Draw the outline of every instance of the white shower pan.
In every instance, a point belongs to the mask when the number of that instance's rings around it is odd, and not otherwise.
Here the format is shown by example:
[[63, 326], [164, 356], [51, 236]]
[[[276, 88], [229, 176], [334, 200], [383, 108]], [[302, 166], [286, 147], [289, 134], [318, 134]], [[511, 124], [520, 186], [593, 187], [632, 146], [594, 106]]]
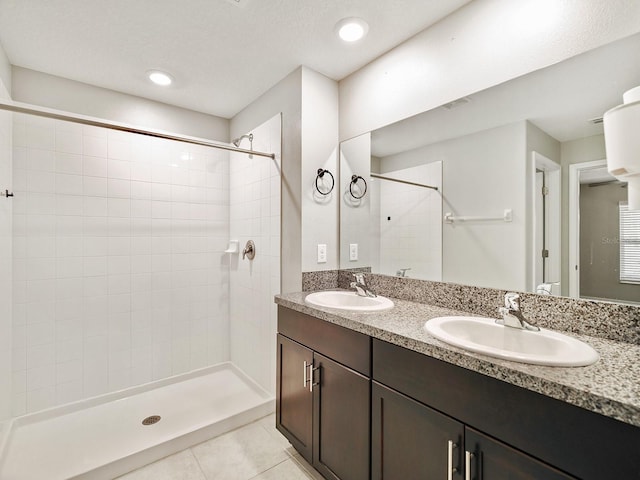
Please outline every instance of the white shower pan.
[[[28, 415], [14, 419], [0, 443], [0, 478], [13, 480], [42, 479], [54, 480], [71, 479], [110, 479], [265, 416], [274, 410], [274, 399], [231, 363], [225, 363], [186, 374]], [[160, 422], [144, 426], [142, 420], [151, 416], [161, 416]]]

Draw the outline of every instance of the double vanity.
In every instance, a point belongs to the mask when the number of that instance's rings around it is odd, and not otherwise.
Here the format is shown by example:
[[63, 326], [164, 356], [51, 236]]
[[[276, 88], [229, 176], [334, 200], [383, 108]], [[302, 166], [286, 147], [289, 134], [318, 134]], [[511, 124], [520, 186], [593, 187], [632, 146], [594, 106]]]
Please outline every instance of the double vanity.
[[480, 318], [471, 307], [469, 312], [407, 300], [360, 296], [346, 291], [283, 294], [276, 297], [278, 306], [277, 427], [292, 444], [325, 478], [346, 480], [369, 479], [568, 479], [640, 478], [640, 346], [600, 337], [500, 325], [492, 319]]
[[[599, 355], [590, 345], [575, 338], [561, 333], [533, 326], [526, 321], [521, 313], [518, 294], [508, 292], [505, 297], [505, 303], [518, 302], [516, 310], [517, 318], [504, 307], [503, 318], [499, 319], [465, 315], [438, 317], [426, 320], [424, 328], [433, 336], [445, 342], [463, 349], [503, 359], [532, 364], [555, 366], [588, 366], [599, 360]], [[305, 302], [314, 306], [361, 312], [371, 312], [391, 309], [394, 304], [390, 299], [377, 295], [356, 295], [351, 291], [336, 290], [311, 293], [305, 297]]]

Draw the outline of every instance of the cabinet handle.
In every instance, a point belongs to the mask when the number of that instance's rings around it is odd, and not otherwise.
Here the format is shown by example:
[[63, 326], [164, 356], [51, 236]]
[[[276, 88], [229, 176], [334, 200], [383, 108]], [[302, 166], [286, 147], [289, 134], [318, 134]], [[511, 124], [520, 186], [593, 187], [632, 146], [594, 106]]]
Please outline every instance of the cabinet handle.
[[471, 475], [471, 461], [475, 456], [474, 454], [468, 451], [465, 451], [465, 480], [472, 480]]
[[450, 440], [448, 442], [448, 461], [447, 476], [447, 480], [452, 480], [452, 475], [457, 472], [457, 468], [453, 466], [453, 448], [457, 448], [457, 444]]
[[306, 388], [308, 382], [307, 377], [307, 369], [308, 365], [306, 361], [307, 360], [303, 361], [303, 388]]
[[311, 364], [310, 367], [310, 382], [309, 391], [313, 393], [313, 389], [314, 385], [319, 385], [319, 382], [317, 383], [314, 382], [314, 372], [319, 371], [320, 369], [320, 367], [313, 368], [313, 364]]

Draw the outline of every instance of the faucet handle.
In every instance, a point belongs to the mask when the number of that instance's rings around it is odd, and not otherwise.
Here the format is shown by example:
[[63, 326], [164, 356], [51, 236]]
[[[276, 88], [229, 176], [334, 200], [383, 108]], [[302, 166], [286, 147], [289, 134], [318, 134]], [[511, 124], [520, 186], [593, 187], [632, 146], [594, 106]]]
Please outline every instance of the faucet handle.
[[351, 287], [356, 289], [356, 293], [361, 296], [374, 297], [378, 296], [370, 290], [365, 280], [365, 273], [361, 272], [351, 274], [355, 277], [355, 281], [351, 283]]
[[520, 295], [517, 293], [513, 292], [509, 292], [505, 294], [505, 307], [509, 309], [516, 310], [520, 310]]
[[352, 274], [355, 279], [357, 283], [364, 284], [365, 282], [364, 273], [358, 272], [359, 273], [354, 273]]

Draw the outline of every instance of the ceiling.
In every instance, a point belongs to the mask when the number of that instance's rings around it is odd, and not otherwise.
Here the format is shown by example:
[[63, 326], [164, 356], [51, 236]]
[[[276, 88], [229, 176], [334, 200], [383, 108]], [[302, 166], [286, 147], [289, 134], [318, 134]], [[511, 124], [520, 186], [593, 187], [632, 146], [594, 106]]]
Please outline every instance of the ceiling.
[[[232, 117], [300, 65], [304, 65], [335, 80], [340, 80], [470, 1], [464, 0], [206, 0], [0, 0], [0, 41], [11, 63], [18, 66], [227, 118]], [[361, 17], [369, 23], [369, 32], [365, 39], [346, 45], [334, 35], [334, 26], [340, 19], [351, 16]], [[150, 84], [144, 73], [153, 68], [168, 71], [175, 79], [174, 85], [164, 88]]]
[[591, 119], [602, 117], [604, 112], [622, 103], [622, 93], [640, 84], [640, 64], [637, 60], [640, 49], [640, 34], [636, 34], [553, 65], [468, 96], [448, 107], [440, 107], [372, 132], [372, 155], [379, 157], [386, 157], [442, 141], [523, 120], [528, 120], [560, 142], [583, 138], [603, 133], [602, 123], [594, 124]]

